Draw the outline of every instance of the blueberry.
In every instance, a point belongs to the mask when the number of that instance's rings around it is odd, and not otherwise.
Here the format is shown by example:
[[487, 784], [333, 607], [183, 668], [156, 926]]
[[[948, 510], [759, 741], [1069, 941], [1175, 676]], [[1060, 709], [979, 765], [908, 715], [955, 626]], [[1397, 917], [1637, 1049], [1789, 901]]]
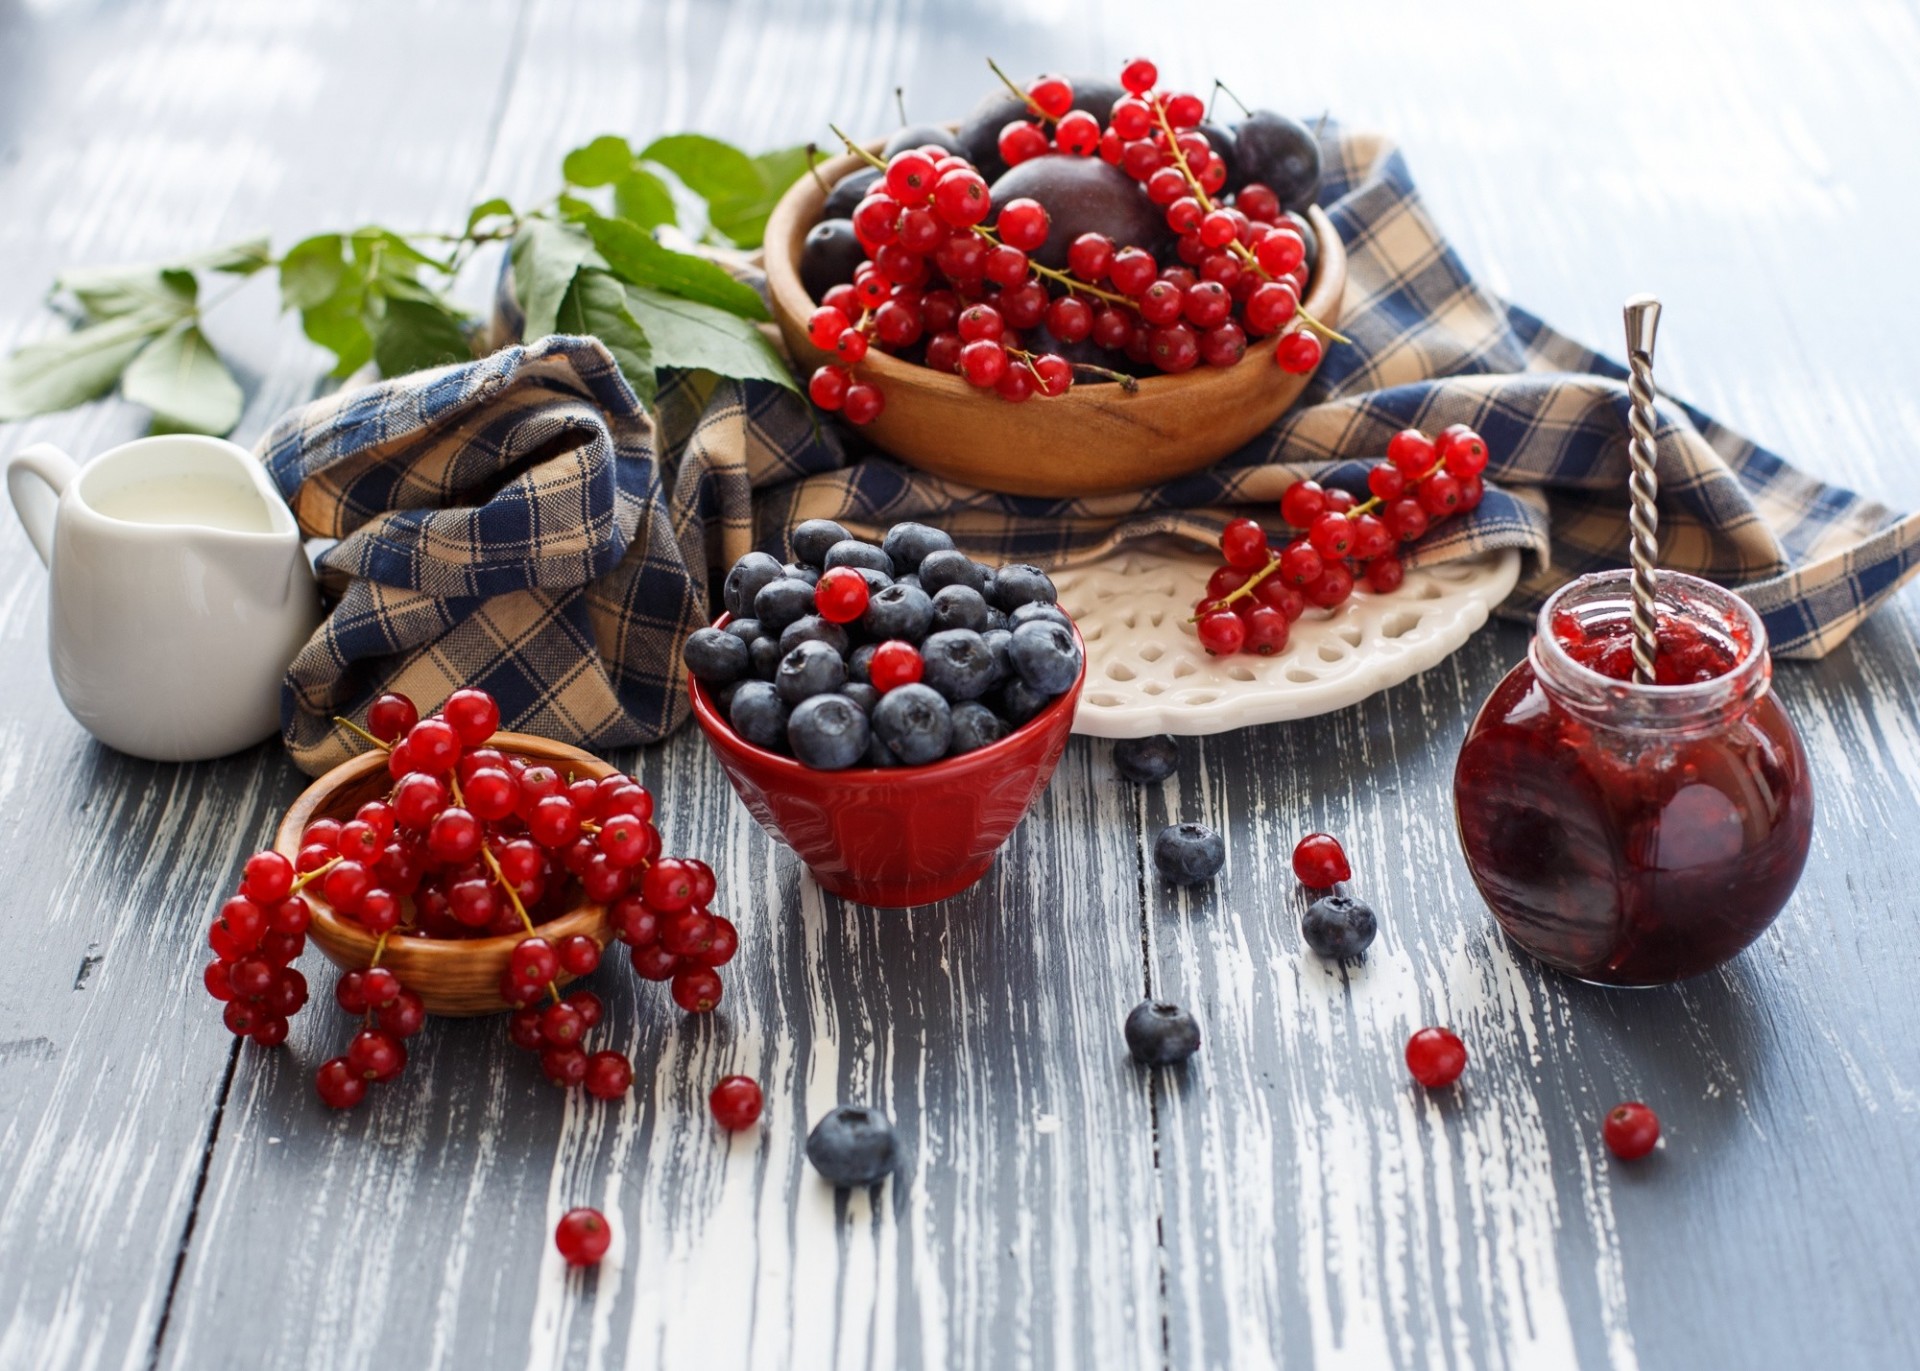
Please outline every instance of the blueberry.
[[764, 636], [752, 643], [750, 650], [752, 673], [759, 679], [772, 682], [782, 655], [777, 638]]
[[1026, 603], [1056, 603], [1057, 592], [1050, 578], [1040, 568], [1027, 564], [1012, 564], [999, 569], [995, 577], [993, 603], [1008, 614]]
[[1005, 612], [990, 605], [987, 612], [986, 631], [1007, 631], [1010, 627], [1008, 616]]
[[827, 551], [824, 565], [825, 569], [846, 566], [855, 568], [877, 570], [891, 578], [894, 569], [891, 561], [880, 547], [858, 539], [848, 538], [835, 544]]
[[1002, 686], [999, 694], [1000, 712], [1016, 727], [1030, 721], [1044, 710], [1055, 697], [1038, 691], [1016, 675]]
[[1176, 770], [1179, 756], [1175, 739], [1167, 734], [1142, 738], [1124, 739], [1116, 743], [1113, 750], [1113, 758], [1116, 768], [1124, 778], [1138, 784], [1148, 784], [1163, 781]]
[[871, 715], [880, 698], [879, 690], [869, 683], [851, 681], [841, 687], [839, 693], [854, 701], [866, 713]]
[[1071, 618], [1056, 605], [1035, 601], [1020, 606], [1008, 613], [1008, 626], [1012, 629], [1017, 629], [1027, 623], [1038, 621], [1057, 623], [1069, 627], [1073, 626]]
[[978, 698], [992, 686], [993, 657], [981, 635], [969, 630], [957, 629], [929, 635], [920, 647], [923, 663], [923, 682], [938, 691], [951, 702]]
[[883, 548], [896, 567], [914, 571], [929, 554], [938, 551], [953, 549], [953, 539], [945, 531], [915, 522], [902, 522], [889, 529], [883, 540]]
[[774, 687], [764, 681], [751, 681], [738, 684], [729, 708], [728, 716], [735, 732], [752, 745], [775, 750], [784, 750], [788, 711]]
[[891, 1122], [883, 1112], [868, 1107], [841, 1105], [826, 1114], [815, 1126], [806, 1140], [806, 1158], [825, 1179], [840, 1187], [867, 1186], [878, 1184], [896, 1169], [899, 1162], [899, 1144]]
[[689, 672], [706, 684], [725, 684], [739, 679], [747, 673], [751, 664], [750, 646], [739, 637], [719, 629], [701, 628], [690, 634], [683, 648], [683, 658]]
[[871, 734], [867, 716], [854, 701], [837, 692], [812, 695], [794, 708], [787, 724], [787, 739], [795, 757], [807, 766], [824, 770], [843, 769], [857, 764], [866, 752]]
[[946, 754], [951, 738], [951, 712], [947, 700], [937, 691], [923, 684], [911, 683], [894, 688], [882, 697], [873, 712], [872, 728], [902, 762], [909, 765], [926, 764]]
[[951, 738], [947, 755], [960, 755], [988, 745], [1005, 737], [1011, 732], [1010, 726], [986, 706], [976, 701], [967, 701], [953, 706], [951, 710]]
[[1334, 960], [1344, 960], [1361, 956], [1371, 944], [1377, 934], [1377, 918], [1370, 906], [1349, 894], [1342, 887], [1313, 901], [1302, 920], [1301, 931], [1308, 946], [1320, 956]]
[[810, 697], [838, 690], [846, 681], [846, 661], [829, 644], [807, 640], [783, 655], [775, 675], [775, 685], [783, 701], [792, 706]]
[[1003, 685], [1015, 675], [1010, 654], [1011, 633], [1004, 628], [990, 629], [981, 635], [993, 659], [993, 674], [989, 688], [997, 688]]
[[746, 617], [731, 618], [726, 626], [725, 631], [739, 638], [750, 647], [756, 641], [766, 636], [765, 630], [757, 619]]
[[723, 718], [729, 717], [733, 698], [741, 686], [748, 682], [736, 680], [722, 685], [706, 687], [715, 709]]
[[1013, 629], [1008, 652], [1018, 676], [1038, 692], [1050, 696], [1060, 695], [1071, 688], [1081, 673], [1083, 656], [1071, 630], [1057, 623], [1045, 622], [1030, 622]]
[[862, 683], [871, 683], [870, 664], [877, 649], [878, 644], [864, 644], [854, 650], [848, 659], [848, 674], [851, 681]]
[[726, 578], [723, 590], [723, 601], [728, 612], [738, 618], [750, 615], [755, 597], [760, 589], [783, 575], [782, 566], [774, 557], [762, 552], [750, 552], [736, 562]]
[[896, 582], [869, 598], [868, 605], [859, 622], [861, 630], [877, 640], [898, 639], [918, 643], [928, 633], [933, 617], [933, 601], [921, 588]]
[[880, 738], [877, 734], [870, 734], [868, 745], [860, 763], [861, 766], [869, 768], [898, 768], [901, 764], [899, 760]]
[[866, 582], [870, 596], [875, 594], [893, 584], [893, 578], [885, 573], [869, 567], [860, 567], [855, 568]]
[[796, 559], [817, 569], [823, 567], [826, 554], [834, 545], [851, 537], [849, 531], [835, 521], [824, 519], [809, 519], [794, 527], [789, 536], [789, 543]]
[[779, 645], [783, 656], [804, 641], [816, 641], [824, 643], [843, 656], [848, 652], [850, 644], [846, 628], [811, 613], [796, 620], [785, 628], [779, 636]]
[[1224, 863], [1225, 855], [1224, 841], [1219, 833], [1204, 824], [1188, 822], [1164, 828], [1155, 840], [1153, 853], [1156, 869], [1163, 878], [1176, 884], [1189, 885], [1205, 882], [1218, 873]]
[[925, 590], [918, 574], [910, 573], [895, 578], [894, 584], [907, 585], [917, 589]]
[[1132, 1058], [1141, 1064], [1153, 1066], [1176, 1065], [1191, 1057], [1200, 1048], [1200, 1028], [1193, 1015], [1177, 1004], [1145, 999], [1129, 1013], [1124, 1025], [1124, 1033]]
[[768, 634], [778, 635], [790, 624], [801, 618], [814, 613], [816, 608], [813, 587], [802, 580], [784, 576], [763, 587], [754, 597], [754, 614]]
[[950, 585], [937, 592], [932, 598], [932, 631], [941, 631], [958, 628], [981, 632], [987, 628], [988, 609], [985, 599], [976, 591], [963, 585]]
[[929, 554], [921, 563], [918, 572], [922, 585], [932, 595], [950, 585], [964, 585], [985, 596], [989, 583], [989, 569], [973, 561], [957, 550], [947, 549]]
[[802, 562], [792, 562], [783, 565], [783, 574], [790, 579], [802, 581], [809, 586], [817, 585], [822, 572], [817, 568]]

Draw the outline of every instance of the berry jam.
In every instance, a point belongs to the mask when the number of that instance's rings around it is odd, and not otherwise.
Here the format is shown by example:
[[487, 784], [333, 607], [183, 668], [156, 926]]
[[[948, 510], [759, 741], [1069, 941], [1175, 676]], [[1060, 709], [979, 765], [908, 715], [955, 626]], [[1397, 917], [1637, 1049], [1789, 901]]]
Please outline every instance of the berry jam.
[[1809, 847], [1813, 807], [1807, 763], [1797, 732], [1772, 696], [1764, 630], [1751, 608], [1729, 591], [1678, 573], [1662, 574], [1655, 685], [1633, 686], [1627, 572], [1582, 577], [1548, 600], [1530, 655], [1495, 688], [1470, 729], [1455, 770], [1456, 818], [1469, 869], [1505, 932], [1529, 954], [1583, 979], [1611, 985], [1662, 984], [1705, 972], [1740, 952], [1772, 922], [1796, 886]]

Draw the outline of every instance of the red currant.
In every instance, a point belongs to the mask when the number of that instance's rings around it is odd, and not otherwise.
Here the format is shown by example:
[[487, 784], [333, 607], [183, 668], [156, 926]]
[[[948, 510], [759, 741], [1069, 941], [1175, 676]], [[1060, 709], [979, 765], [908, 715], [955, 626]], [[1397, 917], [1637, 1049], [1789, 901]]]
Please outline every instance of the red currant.
[[598, 966], [601, 959], [601, 947], [593, 937], [582, 934], [575, 934], [562, 939], [556, 946], [558, 965], [571, 975], [580, 976], [591, 974]]
[[356, 1106], [364, 1099], [367, 1082], [354, 1072], [346, 1057], [336, 1057], [323, 1064], [316, 1073], [315, 1083], [317, 1091], [325, 1103], [334, 1109], [348, 1109]]
[[411, 700], [403, 694], [389, 693], [377, 697], [369, 707], [367, 717], [368, 731], [383, 742], [392, 743], [408, 732], [419, 720], [418, 710]]
[[1023, 197], [1009, 201], [1001, 210], [996, 224], [1002, 243], [1026, 251], [1036, 250], [1045, 242], [1050, 226], [1050, 219], [1044, 207], [1036, 200]]
[[1157, 67], [1147, 58], [1133, 58], [1123, 66], [1120, 76], [1121, 85], [1132, 94], [1139, 95], [1151, 90], [1158, 81]]
[[1404, 580], [1405, 573], [1404, 566], [1398, 558], [1390, 555], [1381, 555], [1374, 558], [1367, 564], [1366, 577], [1369, 589], [1377, 593], [1386, 594], [1398, 589]]
[[902, 205], [918, 205], [926, 203], [931, 197], [936, 175], [932, 159], [915, 148], [895, 154], [888, 163], [883, 179], [889, 194]]
[[1274, 191], [1266, 185], [1254, 181], [1241, 187], [1235, 198], [1235, 203], [1250, 219], [1265, 223], [1272, 223], [1280, 217], [1280, 203]]
[[1460, 478], [1475, 476], [1484, 470], [1488, 463], [1488, 454], [1484, 440], [1467, 425], [1454, 423], [1443, 430], [1436, 443], [1437, 455], [1445, 465], [1447, 471]]
[[1315, 833], [1306, 836], [1297, 843], [1292, 855], [1292, 865], [1295, 874], [1302, 884], [1315, 889], [1329, 888], [1338, 883], [1351, 880], [1351, 869], [1341, 844], [1329, 834]]
[[583, 1083], [587, 1072], [588, 1060], [584, 1049], [575, 1044], [556, 1044], [548, 1043], [541, 1050], [541, 1071], [551, 1083], [562, 1088], [569, 1088]]
[[[968, 383], [980, 389], [995, 386], [1008, 371], [1006, 350], [997, 339], [980, 338], [964, 345], [960, 351], [959, 362], [961, 373]], [[964, 325], [966, 316], [963, 312], [962, 321]]]
[[1415, 494], [1422, 509], [1432, 518], [1443, 518], [1453, 513], [1459, 508], [1462, 497], [1461, 481], [1443, 470], [1428, 477], [1419, 484]]
[[1281, 554], [1281, 567], [1278, 574], [1285, 584], [1296, 587], [1304, 587], [1317, 581], [1325, 571], [1325, 562], [1320, 553], [1308, 542], [1296, 541], [1288, 545]]
[[1245, 648], [1259, 655], [1270, 656], [1286, 650], [1290, 635], [1290, 623], [1284, 613], [1263, 603], [1256, 602], [1251, 607], [1241, 606], [1238, 612], [1245, 625]]
[[397, 1038], [406, 1038], [418, 1034], [425, 1025], [426, 1012], [423, 1001], [414, 991], [402, 989], [390, 1004], [377, 1011], [376, 1020], [380, 1029]]
[[241, 892], [257, 905], [266, 906], [278, 903], [289, 895], [295, 874], [292, 863], [281, 853], [269, 850], [257, 853], [248, 858], [244, 868]]
[[584, 1084], [589, 1094], [601, 1099], [616, 1099], [625, 1095], [631, 1086], [633, 1079], [633, 1070], [628, 1058], [616, 1051], [607, 1050], [594, 1053], [588, 1058]]
[[444, 719], [429, 718], [415, 725], [407, 734], [406, 744], [415, 768], [433, 775], [444, 775], [452, 770], [462, 751], [461, 741], [453, 726]]
[[847, 389], [843, 411], [846, 417], [852, 424], [863, 425], [871, 422], [884, 410], [884, 396], [878, 387], [867, 383], [855, 383]]
[[809, 399], [820, 409], [832, 412], [841, 408], [850, 382], [850, 374], [843, 366], [823, 365], [816, 369], [809, 378], [808, 387]]
[[723, 989], [720, 977], [708, 967], [694, 967], [680, 970], [673, 977], [671, 992], [676, 1003], [687, 1013], [703, 1013], [712, 1011], [721, 1000]]
[[1108, 277], [1117, 290], [1130, 297], [1136, 297], [1143, 293], [1159, 278], [1159, 267], [1152, 254], [1136, 247], [1127, 247], [1114, 254], [1109, 265]]
[[815, 589], [816, 608], [820, 616], [835, 624], [848, 624], [858, 619], [867, 609], [870, 593], [866, 579], [852, 566], [830, 568], [821, 577]]
[[923, 673], [924, 663], [920, 653], [912, 644], [901, 640], [888, 640], [876, 646], [869, 663], [869, 679], [874, 687], [883, 694], [900, 686], [920, 681]]
[[808, 319], [808, 339], [817, 349], [830, 350], [841, 334], [851, 326], [851, 321], [842, 311], [831, 306], [822, 306], [812, 312]]
[[455, 732], [460, 743], [467, 748], [479, 747], [499, 729], [500, 711], [493, 697], [485, 691], [466, 687], [451, 694], [442, 708], [442, 716]]
[[1343, 562], [1337, 562], [1327, 566], [1318, 580], [1302, 590], [1309, 602], [1321, 608], [1334, 608], [1346, 600], [1352, 591], [1354, 583], [1353, 574]]
[[933, 204], [938, 217], [953, 228], [969, 229], [983, 221], [991, 211], [991, 198], [986, 181], [970, 167], [943, 173], [936, 185]]
[[[482, 835], [480, 823], [470, 811], [459, 807], [448, 807], [437, 815], [428, 828], [427, 849], [436, 860], [447, 865], [462, 864], [474, 858], [480, 850]], [[556, 797], [541, 803], [566, 805], [571, 813], [571, 805], [562, 798]]]
[[1316, 481], [1303, 480], [1294, 483], [1284, 492], [1280, 504], [1282, 517], [1292, 528], [1309, 529], [1327, 508], [1325, 491]]
[[555, 1233], [556, 1247], [567, 1264], [575, 1266], [596, 1266], [603, 1259], [611, 1243], [611, 1231], [603, 1215], [596, 1210], [582, 1207], [571, 1210], [560, 1220]]
[[1054, 399], [1063, 395], [1071, 388], [1073, 381], [1072, 366], [1062, 357], [1051, 352], [1036, 357], [1032, 364], [1036, 377], [1036, 389], [1043, 395]]
[[1422, 536], [1430, 526], [1430, 519], [1418, 501], [1411, 497], [1405, 497], [1391, 503], [1384, 511], [1384, 519], [1388, 526], [1402, 542], [1410, 542]]
[[397, 821], [405, 828], [424, 831], [449, 801], [449, 792], [445, 783], [437, 777], [414, 771], [401, 778], [394, 792], [392, 803]]
[[1388, 460], [1409, 482], [1421, 478], [1433, 467], [1437, 459], [1436, 444], [1417, 429], [1410, 428], [1398, 432], [1389, 442], [1387, 453]]
[[680, 959], [678, 955], [667, 950], [657, 942], [635, 946], [630, 955], [630, 963], [635, 973], [650, 981], [665, 981], [671, 979], [680, 968]]
[[1232, 655], [1240, 650], [1245, 640], [1245, 625], [1238, 615], [1228, 611], [1216, 611], [1202, 615], [1196, 627], [1199, 640], [1209, 655], [1224, 656]]
[[1227, 524], [1220, 537], [1220, 545], [1227, 565], [1236, 569], [1250, 571], [1265, 565], [1273, 556], [1265, 531], [1253, 519], [1237, 518]]
[[1407, 1066], [1416, 1080], [1429, 1089], [1443, 1088], [1457, 1080], [1467, 1063], [1467, 1051], [1459, 1038], [1447, 1028], [1429, 1027], [1418, 1031], [1409, 1039], [1405, 1051]]
[[733, 1075], [721, 1079], [713, 1088], [709, 1096], [709, 1107], [717, 1123], [728, 1131], [741, 1131], [754, 1125], [759, 1119], [763, 1106], [763, 1091], [752, 1078], [742, 1075]]
[[1287, 374], [1302, 375], [1310, 373], [1319, 365], [1324, 350], [1320, 341], [1311, 331], [1298, 329], [1282, 336], [1275, 352], [1276, 365]]
[[[1247, 347], [1246, 335], [1240, 325], [1230, 318], [1223, 321], [1201, 333], [1199, 342], [1202, 361], [1212, 367], [1227, 367], [1237, 364], [1244, 355]], [[1214, 284], [1203, 281], [1203, 285]]]
[[1660, 1136], [1660, 1123], [1654, 1111], [1642, 1102], [1627, 1102], [1618, 1105], [1608, 1112], [1603, 1123], [1603, 1138], [1610, 1151], [1622, 1160], [1637, 1160], [1649, 1154], [1658, 1143]]
[[1038, 126], [1023, 119], [1017, 119], [1005, 125], [998, 136], [997, 147], [1002, 159], [1010, 167], [1046, 154], [1052, 149], [1046, 135]]
[[1355, 538], [1351, 520], [1347, 516], [1329, 511], [1318, 516], [1309, 529], [1309, 542], [1327, 563], [1336, 562], [1348, 556], [1353, 550]]
[[354, 1073], [369, 1081], [385, 1081], [394, 1077], [404, 1068], [407, 1057], [406, 1050], [399, 1040], [381, 1029], [364, 1029], [353, 1038], [346, 1055], [347, 1063]]
[[637, 896], [627, 896], [615, 902], [610, 912], [617, 937], [636, 948], [649, 946], [658, 940], [662, 917]]

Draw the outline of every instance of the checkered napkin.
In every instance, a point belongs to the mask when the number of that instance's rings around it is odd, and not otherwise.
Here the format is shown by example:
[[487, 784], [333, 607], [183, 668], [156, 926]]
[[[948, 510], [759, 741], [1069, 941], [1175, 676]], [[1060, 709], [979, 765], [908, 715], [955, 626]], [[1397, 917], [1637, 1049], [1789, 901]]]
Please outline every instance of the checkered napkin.
[[[467, 682], [492, 691], [509, 725], [602, 749], [655, 740], [679, 725], [687, 709], [677, 641], [706, 617], [710, 582], [754, 545], [784, 553], [784, 531], [801, 518], [832, 517], [871, 533], [905, 517], [941, 524], [976, 556], [1066, 564], [1154, 534], [1210, 540], [1238, 512], [1273, 518], [1281, 490], [1304, 474], [1361, 491], [1366, 467], [1398, 429], [1469, 422], [1489, 441], [1488, 496], [1478, 511], [1435, 528], [1409, 556], [1425, 564], [1513, 546], [1532, 554], [1504, 613], [1525, 616], [1569, 576], [1625, 563], [1628, 400], [1623, 369], [1476, 285], [1428, 216], [1400, 154], [1380, 136], [1327, 131], [1322, 202], [1349, 250], [1342, 329], [1354, 342], [1332, 347], [1301, 403], [1268, 432], [1208, 470], [1142, 493], [1063, 501], [1004, 496], [942, 480], [868, 452], [778, 386], [664, 374], [652, 415], [644, 414], [601, 345], [564, 336], [320, 401], [283, 419], [263, 442], [264, 458], [309, 536], [339, 539], [319, 560], [336, 608], [290, 669], [283, 698], [283, 733], [298, 763], [316, 772], [357, 750], [333, 715], [358, 715], [377, 690], [399, 688], [427, 707]], [[1817, 658], [1833, 648], [1914, 570], [1920, 522], [1812, 479], [1686, 405], [1662, 399], [1658, 434], [1662, 564], [1738, 586], [1763, 614], [1778, 654]], [[495, 337], [517, 337], [520, 317], [504, 277]]]

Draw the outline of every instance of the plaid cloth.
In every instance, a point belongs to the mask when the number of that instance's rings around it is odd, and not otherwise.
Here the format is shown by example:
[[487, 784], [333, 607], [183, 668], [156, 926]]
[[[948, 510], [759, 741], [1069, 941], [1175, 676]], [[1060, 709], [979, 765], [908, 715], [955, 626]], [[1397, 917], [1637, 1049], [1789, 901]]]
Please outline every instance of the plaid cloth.
[[[1261, 437], [1207, 470], [1144, 492], [1071, 501], [1004, 496], [944, 481], [870, 452], [779, 386], [664, 374], [650, 422], [596, 341], [562, 338], [322, 401], [283, 420], [263, 442], [267, 463], [309, 534], [343, 540], [320, 559], [324, 584], [344, 598], [291, 669], [283, 702], [284, 735], [298, 763], [316, 772], [355, 750], [330, 716], [359, 713], [378, 688], [403, 689], [425, 708], [468, 681], [493, 691], [509, 724], [598, 748], [650, 741], [673, 729], [687, 713], [677, 640], [703, 619], [718, 572], [755, 545], [785, 555], [784, 531], [803, 518], [831, 517], [871, 534], [904, 517], [939, 523], [976, 556], [1058, 565], [1093, 558], [1125, 542], [1168, 533], [1210, 543], [1229, 517], [1250, 512], [1278, 530], [1276, 503], [1286, 484], [1307, 474], [1363, 492], [1365, 470], [1399, 428], [1471, 423], [1489, 442], [1488, 497], [1474, 514], [1439, 525], [1408, 557], [1427, 563], [1513, 546], [1532, 554], [1503, 614], [1525, 618], [1566, 578], [1626, 561], [1626, 371], [1478, 286], [1428, 216], [1401, 156], [1383, 137], [1327, 129], [1322, 203], [1348, 248], [1349, 276], [1341, 325], [1353, 346], [1334, 345], [1299, 405]], [[1763, 615], [1778, 655], [1824, 656], [1912, 573], [1920, 547], [1920, 521], [1812, 479], [1688, 406], [1663, 398], [1658, 432], [1662, 564], [1737, 586]], [[504, 274], [494, 334], [517, 338], [520, 316]]]

